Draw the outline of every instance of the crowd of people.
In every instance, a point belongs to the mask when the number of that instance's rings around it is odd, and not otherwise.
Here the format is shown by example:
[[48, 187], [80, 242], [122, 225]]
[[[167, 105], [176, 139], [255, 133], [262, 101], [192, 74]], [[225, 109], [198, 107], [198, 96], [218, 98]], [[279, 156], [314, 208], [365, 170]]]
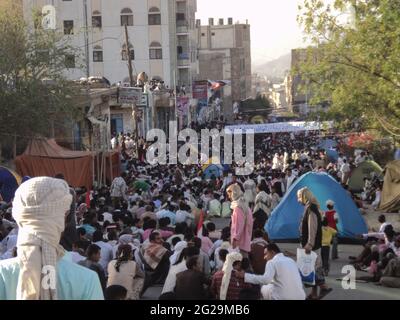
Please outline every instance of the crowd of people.
[[396, 288], [400, 288], [400, 233], [396, 232], [392, 224], [387, 222], [386, 221], [386, 215], [380, 215], [378, 219], [380, 226], [379, 230], [375, 230], [378, 232], [372, 232], [359, 236], [364, 240], [363, 249], [358, 257], [349, 256], [350, 263], [354, 265], [357, 270], [368, 272], [369, 276], [361, 276], [357, 280], [373, 282], [379, 285]]
[[[12, 203], [1, 203], [0, 299], [123, 299], [140, 300], [151, 286], [163, 286], [160, 299], [201, 300], [320, 299], [331, 292], [324, 279], [329, 273], [329, 260], [338, 258], [338, 215], [333, 201], [327, 201], [327, 212], [322, 212], [321, 205], [307, 187], [298, 191], [298, 200], [304, 207], [304, 215], [299, 227], [301, 231], [301, 246], [307, 253], [314, 252], [318, 255], [316, 266], [316, 280], [309, 295], [307, 295], [295, 261], [288, 252], [283, 252], [276, 243], [270, 241], [264, 227], [271, 214], [296, 180], [308, 171], [327, 172], [346, 188], [351, 170], [371, 156], [365, 153], [353, 159], [340, 154], [338, 161], [332, 161], [324, 150], [317, 148], [321, 139], [318, 132], [268, 134], [256, 136], [255, 171], [249, 176], [235, 176], [235, 164], [222, 175], [205, 179], [200, 165], [150, 165], [145, 158], [147, 144], [141, 137], [135, 144], [131, 135], [122, 135], [113, 138], [114, 148], [120, 147], [123, 173], [107, 186], [96, 187], [91, 190], [70, 188], [63, 176], [34, 178], [24, 182], [18, 190]], [[366, 235], [364, 250], [353, 262], [360, 269], [373, 269], [374, 277], [383, 285], [398, 286], [399, 276], [400, 239], [387, 224], [379, 233]], [[43, 266], [53, 266], [57, 271], [55, 281], [57, 286], [40, 287]], [[213, 217], [226, 218], [227, 226], [218, 231]], [[365, 203], [361, 196], [348, 192], [362, 210]]]

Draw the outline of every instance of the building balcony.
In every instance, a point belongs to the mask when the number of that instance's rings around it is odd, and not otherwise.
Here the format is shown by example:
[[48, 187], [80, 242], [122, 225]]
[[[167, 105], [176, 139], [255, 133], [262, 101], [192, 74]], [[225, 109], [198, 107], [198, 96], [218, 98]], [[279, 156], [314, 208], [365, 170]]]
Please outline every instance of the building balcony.
[[178, 67], [190, 67], [191, 61], [190, 63], [190, 58], [189, 53], [182, 53], [178, 55]]
[[189, 24], [187, 20], [177, 20], [176, 22], [176, 26], [177, 34], [188, 34], [189, 32]]
[[177, 35], [187, 35], [189, 34], [189, 30], [188, 26], [177, 26]]
[[186, 9], [188, 5], [187, 0], [177, 0], [177, 5], [176, 9], [178, 13], [185, 13], [186, 11]]
[[190, 60], [179, 60], [178, 58], [178, 68], [190, 68]]
[[191, 67], [191, 63], [190, 60], [178, 60], [178, 68], [189, 68]]
[[187, 52], [183, 53], [180, 53], [178, 56], [178, 60], [189, 60], [190, 58], [190, 54]]
[[159, 108], [167, 108], [174, 107], [175, 105], [175, 100], [171, 95], [169, 92], [165, 92], [161, 91], [160, 92], [154, 91], [153, 93], [153, 97], [154, 107]]

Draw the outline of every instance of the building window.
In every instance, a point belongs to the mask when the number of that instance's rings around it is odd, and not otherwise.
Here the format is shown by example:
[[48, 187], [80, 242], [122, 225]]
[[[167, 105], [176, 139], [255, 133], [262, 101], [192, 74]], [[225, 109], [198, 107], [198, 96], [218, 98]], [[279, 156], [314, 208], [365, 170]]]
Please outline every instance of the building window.
[[74, 21], [72, 20], [64, 20], [63, 25], [64, 23], [64, 34], [67, 35], [73, 35], [74, 33], [73, 28], [74, 30]]
[[215, 36], [215, 33], [213, 31], [211, 35], [214, 36]]
[[[123, 61], [127, 61], [128, 59], [128, 54], [125, 43], [122, 47], [121, 56], [121, 57]], [[130, 56], [131, 60], [135, 60], [135, 53], [132, 44], [129, 44], [129, 48]]]
[[95, 46], [93, 50], [93, 62], [103, 62], [103, 51], [101, 47], [99, 46]]
[[149, 54], [151, 60], [161, 60], [162, 58], [162, 49], [150, 49]]
[[176, 23], [178, 27], [184, 27], [188, 26], [185, 15], [184, 13], [177, 13], [176, 16]]
[[153, 7], [149, 9], [148, 22], [149, 25], [161, 25], [161, 16], [160, 11], [157, 7]]
[[177, 13], [176, 16], [176, 20], [179, 21], [184, 21], [185, 19], [185, 14], [183, 13]]
[[125, 26], [125, 25], [129, 26], [133, 26], [133, 14], [132, 10], [128, 8], [124, 8], [121, 12], [121, 26]]
[[101, 28], [102, 26], [102, 20], [101, 13], [98, 11], [94, 11], [92, 15], [92, 27], [97, 28]]
[[65, 55], [65, 66], [67, 69], [71, 69], [75, 68], [75, 55]]
[[201, 33], [201, 37], [202, 35], [204, 38], [205, 34], [206, 33]]
[[151, 60], [158, 60], [162, 59], [162, 47], [160, 43], [158, 42], [152, 42], [150, 45], [149, 56]]
[[243, 59], [240, 59], [240, 73], [241, 73], [243, 74], [245, 70], [245, 59], [241, 58]]

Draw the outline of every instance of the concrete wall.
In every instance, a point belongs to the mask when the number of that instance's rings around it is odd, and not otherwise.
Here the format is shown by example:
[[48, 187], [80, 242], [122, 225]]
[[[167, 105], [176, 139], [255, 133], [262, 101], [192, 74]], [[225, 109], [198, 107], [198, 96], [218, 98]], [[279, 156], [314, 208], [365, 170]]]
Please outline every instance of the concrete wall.
[[[227, 95], [228, 89], [224, 87], [224, 110], [227, 110], [227, 114], [231, 113], [232, 107], [232, 101], [239, 100], [243, 100], [251, 96], [252, 92], [251, 53], [250, 25], [246, 24], [219, 25], [215, 25], [200, 26], [198, 29], [199, 57], [199, 80], [209, 79], [214, 80], [230, 80], [232, 84]], [[217, 19], [213, 23], [220, 23]]]

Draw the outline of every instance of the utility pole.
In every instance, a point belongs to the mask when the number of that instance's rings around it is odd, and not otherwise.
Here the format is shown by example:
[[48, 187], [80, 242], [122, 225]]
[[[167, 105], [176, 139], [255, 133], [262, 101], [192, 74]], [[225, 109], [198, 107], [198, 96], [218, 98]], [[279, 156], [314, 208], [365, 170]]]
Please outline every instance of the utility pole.
[[[131, 58], [131, 53], [130, 49], [129, 42], [128, 28], [126, 22], [124, 26], [125, 30], [125, 41], [126, 51], [128, 63], [128, 68], [130, 83], [130, 87], [134, 87], [133, 70], [133, 68]], [[134, 123], [135, 129], [134, 127], [136, 151], [136, 152], [138, 156], [138, 143], [139, 139], [138, 134], [138, 111], [137, 107], [135, 103], [133, 103], [132, 106], [132, 115], [134, 119]]]
[[130, 86], [133, 87], [134, 85], [133, 72], [133, 68], [130, 53], [131, 55], [129, 43], [129, 38], [127, 24], [125, 24], [125, 41], [126, 49], [128, 64], [129, 72]]
[[86, 66], [86, 77], [89, 78], [90, 76], [90, 71], [89, 52], [89, 43], [88, 24], [88, 9], [87, 0], [85, 0], [83, 1], [84, 9], [84, 21], [85, 29], [84, 36], [85, 46]]

